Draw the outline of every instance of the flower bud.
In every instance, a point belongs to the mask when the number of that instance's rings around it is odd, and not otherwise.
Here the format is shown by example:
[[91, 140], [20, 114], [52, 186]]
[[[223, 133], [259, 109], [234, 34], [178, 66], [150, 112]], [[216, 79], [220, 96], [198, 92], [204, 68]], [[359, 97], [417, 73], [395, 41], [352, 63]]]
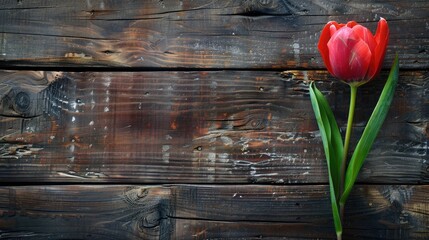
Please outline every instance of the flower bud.
[[389, 36], [389, 30], [386, 19], [380, 18], [375, 36], [365, 27], [353, 21], [351, 21], [346, 24], [339, 24], [334, 21], [328, 22], [323, 29], [319, 41], [318, 48], [325, 64], [329, 72], [336, 77], [350, 85], [359, 86], [371, 80], [380, 72], [382, 63], [385, 55]]

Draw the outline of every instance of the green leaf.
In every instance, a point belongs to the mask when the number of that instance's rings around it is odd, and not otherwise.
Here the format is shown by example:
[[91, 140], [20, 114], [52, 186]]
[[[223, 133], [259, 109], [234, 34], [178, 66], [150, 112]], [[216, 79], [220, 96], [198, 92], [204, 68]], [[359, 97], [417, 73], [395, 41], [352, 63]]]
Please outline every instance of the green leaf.
[[316, 87], [313, 81], [310, 85], [310, 97], [312, 105], [319, 128], [322, 140], [328, 167], [330, 191], [330, 197], [335, 227], [338, 236], [342, 234], [342, 228], [341, 219], [338, 206], [340, 185], [340, 169], [343, 150], [343, 145], [338, 126], [328, 102], [321, 92]]
[[396, 56], [388, 78], [375, 108], [354, 151], [347, 169], [345, 180], [345, 188], [340, 200], [340, 204], [345, 204], [355, 182], [359, 172], [370, 149], [385, 119], [391, 104], [397, 83], [399, 71], [398, 56]]
[[[317, 89], [315, 85], [312, 85], [319, 107], [321, 116], [323, 121], [326, 134], [327, 138], [327, 144], [324, 143], [324, 146], [328, 147], [329, 153], [329, 159], [327, 158], [328, 162], [327, 162], [333, 181], [337, 199], [339, 199], [340, 173], [341, 161], [343, 153], [343, 143], [339, 129], [336, 121], [328, 102], [321, 92]], [[321, 135], [325, 134], [321, 130]], [[326, 148], [325, 153], [326, 155]], [[322, 138], [323, 141], [323, 135]]]

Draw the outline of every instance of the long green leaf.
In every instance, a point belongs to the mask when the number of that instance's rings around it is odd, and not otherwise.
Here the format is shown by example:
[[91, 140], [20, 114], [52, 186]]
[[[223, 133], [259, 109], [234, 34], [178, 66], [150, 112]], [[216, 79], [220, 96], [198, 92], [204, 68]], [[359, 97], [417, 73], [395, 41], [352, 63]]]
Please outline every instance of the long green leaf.
[[320, 131], [328, 167], [330, 191], [330, 198], [335, 228], [337, 235], [341, 235], [342, 231], [342, 227], [338, 204], [339, 197], [340, 175], [340, 168], [343, 149], [342, 139], [339, 130], [338, 126], [328, 102], [321, 92], [316, 87], [313, 82], [310, 85], [310, 96], [312, 105]]
[[399, 69], [398, 56], [396, 56], [388, 78], [375, 108], [354, 151], [347, 169], [345, 180], [345, 188], [340, 200], [340, 204], [345, 204], [355, 182], [359, 172], [370, 149], [382, 125], [390, 107], [398, 80]]
[[341, 162], [343, 154], [343, 143], [339, 129], [336, 120], [330, 107], [328, 102], [321, 92], [317, 89], [314, 84], [314, 91], [316, 95], [319, 105], [322, 109], [321, 111], [323, 118], [327, 118], [325, 121], [330, 130], [328, 137], [330, 152], [330, 156], [329, 167], [335, 184], [334, 185], [336, 190], [336, 194], [337, 200], [339, 200], [340, 174]]

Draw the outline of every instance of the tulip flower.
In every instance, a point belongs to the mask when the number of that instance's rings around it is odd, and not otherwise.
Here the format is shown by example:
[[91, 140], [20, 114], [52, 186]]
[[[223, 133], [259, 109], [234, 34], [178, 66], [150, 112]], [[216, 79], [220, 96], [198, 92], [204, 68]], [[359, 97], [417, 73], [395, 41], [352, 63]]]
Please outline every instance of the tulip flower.
[[321, 35], [318, 46], [324, 62], [328, 70], [332, 75], [349, 84], [356, 85], [361, 85], [373, 79], [380, 71], [382, 63], [384, 58], [389, 37], [389, 30], [386, 19], [381, 18], [378, 23], [378, 27], [375, 35], [372, 34], [371, 31], [352, 20], [346, 24], [339, 24], [334, 21], [328, 22], [323, 29]]
[[388, 78], [376, 106], [348, 163], [347, 159], [357, 92], [358, 87], [373, 79], [380, 72], [386, 51], [389, 35], [389, 30], [386, 20], [381, 17], [375, 36], [366, 28], [352, 21], [345, 24], [340, 24], [334, 21], [328, 22], [323, 29], [319, 41], [318, 47], [324, 62], [329, 72], [334, 76], [350, 86], [350, 104], [344, 144], [338, 126], [328, 102], [321, 92], [317, 89], [314, 83], [310, 83], [310, 96], [312, 105], [320, 131], [327, 163], [329, 177], [330, 197], [335, 228], [338, 240], [342, 239], [342, 226], [344, 215], [344, 206], [366, 157], [381, 127], [390, 106], [398, 79], [398, 57], [396, 57]]

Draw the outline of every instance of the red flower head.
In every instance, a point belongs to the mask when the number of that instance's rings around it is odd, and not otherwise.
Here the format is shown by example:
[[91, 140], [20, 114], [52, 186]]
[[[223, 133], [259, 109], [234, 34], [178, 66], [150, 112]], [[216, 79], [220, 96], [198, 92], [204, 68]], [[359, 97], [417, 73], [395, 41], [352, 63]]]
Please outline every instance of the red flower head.
[[347, 83], [357, 86], [361, 85], [373, 79], [380, 71], [385, 54], [389, 36], [389, 29], [386, 20], [381, 18], [379, 22], [375, 36], [366, 28], [358, 24], [354, 21], [351, 21], [346, 24], [339, 24], [334, 21], [328, 22], [323, 29], [319, 41], [318, 48], [322, 56], [324, 62], [329, 72], [334, 76]]

